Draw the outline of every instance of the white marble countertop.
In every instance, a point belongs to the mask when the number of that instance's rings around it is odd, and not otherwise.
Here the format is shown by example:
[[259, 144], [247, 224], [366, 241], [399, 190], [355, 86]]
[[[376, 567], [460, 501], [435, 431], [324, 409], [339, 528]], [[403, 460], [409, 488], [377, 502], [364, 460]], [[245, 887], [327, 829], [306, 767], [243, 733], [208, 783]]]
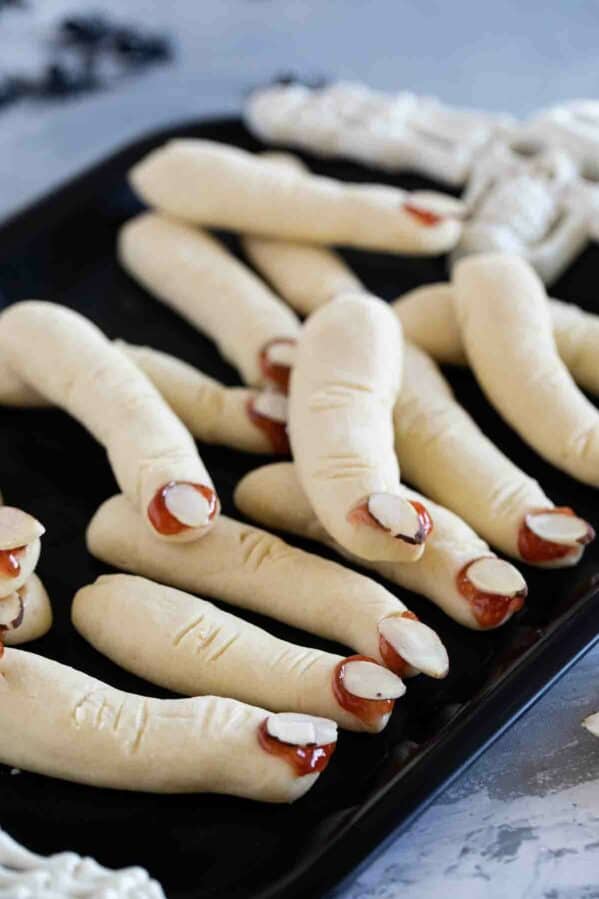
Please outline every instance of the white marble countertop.
[[[29, 9], [10, 8], [0, 11], [1, 72], [14, 72], [47, 58], [45, 38], [51, 25], [65, 12], [101, 9], [156, 30], [167, 29], [178, 39], [176, 63], [158, 67], [92, 97], [49, 104], [24, 102], [0, 112], [0, 215], [5, 217], [142, 131], [183, 119], [238, 110], [245, 89], [285, 71], [362, 79], [374, 86], [436, 94], [446, 101], [523, 114], [561, 99], [597, 95], [599, 79], [597, 60], [597, 4], [555, 0], [552, 4], [504, 0], [489, 5], [475, 0], [403, 0], [320, 0], [168, 0], [127, 0], [125, 17], [121, 0], [29, 0]], [[338, 896], [342, 899], [444, 899], [448, 893], [459, 899], [593, 899], [599, 898], [599, 743], [579, 727], [582, 718], [599, 706], [599, 649], [586, 657], [502, 738], [398, 840]]]

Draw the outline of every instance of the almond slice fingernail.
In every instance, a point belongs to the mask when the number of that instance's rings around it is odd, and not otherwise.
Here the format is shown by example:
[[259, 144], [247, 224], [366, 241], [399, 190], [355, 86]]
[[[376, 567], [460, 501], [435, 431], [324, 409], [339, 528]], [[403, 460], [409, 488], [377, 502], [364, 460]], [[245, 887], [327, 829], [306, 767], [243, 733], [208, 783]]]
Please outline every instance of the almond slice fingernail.
[[259, 357], [260, 368], [265, 379], [276, 386], [286, 394], [288, 388], [291, 369], [295, 361], [296, 353], [296, 341], [291, 338], [282, 338], [270, 341], [261, 351]]
[[370, 496], [367, 502], [367, 511], [378, 525], [389, 532], [392, 536], [413, 544], [422, 544], [431, 530], [430, 519], [424, 507], [393, 494], [378, 493]]
[[265, 390], [258, 394], [253, 401], [253, 407], [256, 413], [275, 422], [286, 424], [288, 413], [288, 400], [286, 395], [277, 391], [269, 390]]
[[337, 738], [337, 724], [330, 719], [299, 713], [279, 713], [267, 718], [267, 731], [269, 735], [283, 742], [299, 746], [315, 744], [322, 745], [335, 742]]
[[177, 482], [173, 481], [158, 490], [148, 507], [148, 516], [152, 525], [157, 532], [163, 535], [175, 535], [189, 528], [197, 528], [206, 527], [216, 514], [218, 507], [218, 501], [215, 491], [209, 486], [187, 482]]
[[0, 550], [9, 550], [22, 547], [41, 537], [45, 531], [43, 525], [32, 516], [19, 509], [7, 506], [0, 506]]
[[249, 399], [247, 406], [248, 415], [253, 424], [265, 434], [274, 452], [279, 455], [289, 455], [290, 448], [287, 430], [287, 408], [288, 402], [285, 394], [272, 390], [266, 390]]
[[407, 665], [416, 672], [421, 672], [435, 678], [442, 678], [447, 675], [449, 667], [449, 661], [446, 649], [435, 631], [414, 617], [399, 614], [387, 617], [379, 623], [378, 628], [381, 636]]
[[329, 719], [297, 713], [279, 713], [270, 716], [262, 722], [258, 729], [258, 739], [261, 746], [266, 752], [277, 756], [291, 765], [299, 777], [324, 771], [336, 747], [337, 735], [337, 724]]
[[406, 688], [402, 680], [390, 670], [373, 661], [365, 660], [348, 660], [344, 666], [343, 684], [346, 690], [355, 697], [366, 700], [394, 700], [405, 694]]
[[599, 737], [599, 713], [594, 713], [583, 720], [582, 724], [589, 732], [595, 736]]
[[501, 595], [510, 597], [520, 593], [526, 589], [526, 582], [520, 572], [510, 563], [496, 557], [484, 557], [474, 561], [468, 566], [466, 574], [467, 578], [477, 590], [481, 592]]
[[594, 539], [595, 533], [592, 527], [584, 520], [575, 515], [571, 507], [556, 507], [548, 509], [540, 509], [525, 516], [518, 533], [518, 550], [521, 557], [526, 561], [532, 564], [555, 566], [576, 564], [581, 557], [585, 546]]
[[526, 522], [528, 527], [535, 535], [548, 542], [571, 546], [582, 543], [580, 541], [588, 542], [589, 536], [589, 526], [586, 521], [574, 515], [549, 512], [527, 515]]

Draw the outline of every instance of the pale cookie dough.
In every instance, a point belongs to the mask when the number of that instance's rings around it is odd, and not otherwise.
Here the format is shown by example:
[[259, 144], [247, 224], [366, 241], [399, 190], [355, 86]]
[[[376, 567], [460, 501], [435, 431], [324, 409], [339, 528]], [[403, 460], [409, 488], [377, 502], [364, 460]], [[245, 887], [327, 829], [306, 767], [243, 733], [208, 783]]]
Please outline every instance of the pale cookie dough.
[[3, 357], [0, 361], [0, 405], [28, 408], [35, 408], [47, 406], [48, 402], [44, 397], [32, 388], [17, 375]]
[[[503, 624], [523, 605], [527, 590], [525, 581], [517, 570], [508, 562], [498, 559], [466, 523], [447, 509], [402, 486], [404, 496], [426, 504], [434, 523], [425, 552], [419, 560], [408, 564], [402, 563], [366, 561], [348, 553], [329, 536], [317, 519], [300, 485], [292, 463], [279, 463], [262, 467], [247, 474], [237, 485], [234, 500], [241, 512], [266, 527], [290, 532], [333, 548], [354, 563], [375, 571], [393, 583], [427, 597], [458, 623], [473, 629], [485, 629]], [[430, 659], [436, 664], [437, 677], [443, 669], [444, 648], [431, 630], [422, 625], [422, 643], [428, 638]]]
[[[321, 246], [290, 242], [248, 235], [241, 238], [241, 243], [245, 254], [260, 274], [294, 310], [303, 316], [308, 315], [340, 293], [364, 290], [362, 283], [335, 251]], [[279, 152], [265, 152], [260, 157], [275, 164], [304, 172], [305, 167], [299, 158], [291, 154]]]
[[126, 356], [110, 343], [91, 322], [66, 307], [39, 301], [29, 301], [10, 306], [0, 315], [0, 352], [19, 376], [53, 403], [71, 414], [106, 448], [117, 482], [141, 511], [148, 527], [167, 540], [196, 540], [212, 526], [218, 513], [218, 500], [209, 475], [197, 451], [193, 439], [150, 382]]
[[414, 171], [456, 186], [464, 182], [476, 157], [488, 143], [512, 127], [512, 119], [471, 109], [448, 106], [433, 97], [419, 96], [407, 91], [388, 93], [374, 90], [362, 84], [341, 81], [322, 87], [310, 88], [298, 83], [269, 85], [252, 92], [245, 104], [244, 118], [250, 130], [262, 140], [302, 148], [323, 156], [344, 157], [389, 171]]
[[[72, 606], [72, 620], [75, 627], [92, 645], [118, 665], [155, 684], [185, 695], [211, 695], [229, 697], [276, 711], [302, 712], [335, 720], [340, 726], [350, 730], [378, 732], [386, 726], [390, 711], [377, 715], [379, 699], [394, 700], [406, 692], [402, 680], [385, 668], [372, 664], [358, 686], [359, 696], [352, 695], [345, 705], [339, 698], [340, 673], [343, 668], [343, 681], [360, 680], [362, 663], [341, 656], [287, 642], [197, 597], [143, 578], [120, 574], [104, 576], [78, 591]], [[365, 713], [361, 718], [352, 712], [352, 701], [362, 698]]]
[[[287, 352], [299, 334], [300, 326], [294, 314], [255, 274], [238, 260], [216, 239], [202, 230], [195, 229], [156, 213], [148, 212], [134, 218], [123, 225], [119, 233], [118, 246], [119, 259], [124, 268], [155, 296], [175, 310], [195, 327], [214, 341], [224, 358], [238, 370], [244, 383], [254, 386], [269, 382], [268, 357], [272, 345]], [[203, 185], [202, 194], [208, 186]]]
[[289, 449], [286, 431], [287, 411], [287, 399], [281, 392], [266, 389], [260, 391], [239, 387], [227, 387], [190, 365], [170, 355], [148, 347], [136, 346], [117, 340], [116, 345], [144, 372], [194, 437], [203, 442], [222, 445], [247, 452], [287, 454]]
[[81, 897], [115, 899], [167, 899], [159, 883], [151, 878], [146, 870], [138, 866], [115, 870], [105, 868], [90, 857], [82, 857], [73, 852], [63, 852], [46, 857], [33, 853], [19, 844], [4, 831], [0, 829], [0, 897], [7, 899], [83, 899]]
[[[408, 193], [397, 188], [376, 184], [352, 184], [279, 167], [236, 147], [204, 140], [177, 139], [147, 154], [130, 172], [131, 186], [146, 203], [190, 223], [300, 242], [348, 245], [366, 249], [413, 254], [433, 255], [447, 252], [458, 242], [462, 225], [453, 217], [422, 206]], [[445, 198], [440, 194], [436, 196], [444, 206]]]
[[[222, 516], [206, 538], [193, 544], [168, 544], [158, 541], [144, 528], [134, 509], [123, 495], [109, 499], [97, 511], [88, 528], [87, 542], [90, 553], [112, 566], [194, 593], [216, 598], [232, 605], [253, 611], [350, 647], [356, 652], [380, 662], [386, 661], [381, 652], [381, 624], [390, 618], [403, 617], [408, 610], [402, 602], [374, 581], [343, 566], [290, 546], [270, 533]], [[413, 668], [417, 668], [420, 658], [416, 655], [409, 659]]]
[[[12, 767], [93, 786], [160, 793], [221, 793], [272, 802], [291, 802], [303, 795], [319, 777], [315, 772], [300, 777], [290, 762], [264, 749], [258, 737], [261, 725], [272, 720], [276, 727], [278, 715], [229, 699], [210, 697], [170, 700], [162, 700], [125, 693], [67, 666], [21, 650], [7, 649], [0, 661], [0, 762]], [[327, 721], [327, 743], [334, 742], [335, 724]], [[314, 718], [306, 716], [313, 738], [307, 742], [314, 742]]]
[[364, 294], [347, 294], [337, 298], [314, 313], [304, 326], [291, 378], [288, 431], [299, 479], [320, 521], [332, 537], [349, 551], [360, 557], [372, 560], [405, 561], [415, 560], [422, 554], [431, 523], [425, 509], [416, 507], [401, 496], [398, 463], [394, 450], [392, 412], [400, 388], [402, 361], [402, 334], [397, 320], [384, 302]]
[[432, 359], [414, 345], [406, 344], [403, 386], [394, 411], [396, 445], [406, 479], [432, 498], [458, 514], [482, 537], [501, 552], [530, 563], [553, 567], [573, 565], [580, 560], [584, 547], [578, 537], [560, 537], [558, 542], [539, 532], [537, 516], [543, 524], [547, 511], [563, 524], [568, 511], [556, 508], [537, 482], [519, 469], [485, 436], [462, 406], [456, 401], [449, 385]]
[[454, 278], [456, 312], [469, 362], [482, 388], [493, 405], [522, 438], [544, 458], [573, 477], [593, 486], [599, 486], [599, 412], [578, 389], [556, 350], [551, 319], [542, 284], [528, 264], [518, 257], [491, 254], [464, 260], [456, 267]]
[[[419, 287], [400, 296], [392, 305], [402, 325], [405, 337], [427, 352], [437, 361], [443, 364], [468, 365], [453, 302], [454, 289], [450, 283], [439, 283]], [[599, 395], [599, 316], [586, 311], [573, 304], [554, 299], [548, 299], [549, 309], [557, 351], [576, 382], [587, 391]]]

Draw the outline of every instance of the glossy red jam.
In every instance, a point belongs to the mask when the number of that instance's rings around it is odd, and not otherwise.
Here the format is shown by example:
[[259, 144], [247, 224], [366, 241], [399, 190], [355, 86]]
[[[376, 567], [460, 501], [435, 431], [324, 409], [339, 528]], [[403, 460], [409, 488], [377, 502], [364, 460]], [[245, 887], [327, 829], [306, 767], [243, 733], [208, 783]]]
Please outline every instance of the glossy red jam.
[[[400, 539], [409, 544], [419, 545], [425, 541], [433, 529], [433, 522], [426, 508], [420, 502], [409, 500], [409, 502], [416, 511], [418, 516], [419, 524], [419, 528], [417, 534], [413, 537], [401, 535], [396, 535], [396, 539]], [[348, 519], [351, 523], [358, 524], [365, 524], [371, 527], [381, 530], [386, 531], [386, 529], [370, 512], [368, 506], [368, 500], [355, 508], [348, 514]]]
[[209, 520], [213, 519], [217, 511], [218, 506], [216, 493], [212, 488], [202, 485], [185, 482], [176, 482], [172, 481], [158, 490], [148, 507], [148, 517], [154, 529], [159, 533], [166, 536], [176, 535], [191, 529], [188, 525], [181, 523], [176, 517], [171, 514], [166, 505], [166, 498], [168, 491], [177, 483], [185, 483], [192, 487], [204, 497], [209, 504]]
[[290, 338], [282, 338], [269, 341], [260, 352], [259, 357], [259, 361], [260, 369], [265, 379], [276, 386], [284, 393], [288, 392], [291, 370], [290, 366], [278, 364], [271, 361], [268, 357], [268, 349], [274, 345], [286, 344], [294, 346], [296, 341]]
[[270, 735], [267, 729], [267, 719], [265, 719], [258, 728], [258, 740], [263, 749], [271, 754], [276, 755], [288, 762], [295, 770], [296, 774], [301, 777], [309, 774], [322, 772], [326, 767], [336, 747], [336, 743], [320, 745], [316, 744], [301, 746], [286, 743]]
[[413, 217], [418, 220], [419, 223], [427, 227], [435, 226], [444, 220], [444, 216], [430, 210], [424, 209], [409, 201], [403, 204], [403, 209]]
[[[595, 532], [589, 524], [586, 536], [578, 541], [576, 545], [567, 545], [550, 542], [540, 537], [530, 530], [525, 519], [520, 528], [518, 536], [518, 550], [521, 556], [525, 561], [533, 563], [542, 563], [564, 558], [577, 550], [577, 546], [589, 544], [595, 537]], [[565, 515], [574, 516], [575, 512], [570, 507], [556, 507], [548, 510], [538, 510], [539, 513], [548, 514], [560, 513]]]
[[265, 434], [271, 445], [275, 454], [280, 455], [290, 455], [290, 449], [287, 432], [286, 424], [282, 422], [276, 421], [256, 411], [254, 407], [253, 399], [249, 399], [247, 403], [247, 412], [249, 417], [253, 424], [257, 427]]
[[23, 546], [7, 550], [0, 550], [0, 577], [7, 578], [15, 578], [20, 574], [21, 568], [19, 559], [25, 554], [27, 546]]
[[[381, 633], [379, 636], [379, 650], [386, 667], [402, 678], [410, 674], [412, 670], [412, 666], [404, 659], [386, 639]], [[407, 618], [413, 620], [420, 620], [413, 612], [406, 610], [397, 617]]]
[[512, 615], [523, 607], [527, 594], [526, 586], [514, 596], [507, 596], [499, 594], [487, 593], [480, 591], [472, 584], [467, 575], [468, 569], [473, 562], [469, 562], [456, 576], [457, 589], [464, 598], [470, 603], [475, 619], [482, 629], [487, 629], [497, 627]]
[[354, 655], [343, 660], [336, 666], [333, 676], [333, 691], [336, 698], [342, 708], [354, 715], [360, 720], [367, 724], [374, 724], [382, 717], [388, 715], [392, 712], [395, 700], [391, 699], [373, 700], [355, 696], [346, 689], [344, 683], [344, 667], [348, 662], [359, 661], [366, 661], [378, 664], [375, 660], [369, 657], [360, 655]]

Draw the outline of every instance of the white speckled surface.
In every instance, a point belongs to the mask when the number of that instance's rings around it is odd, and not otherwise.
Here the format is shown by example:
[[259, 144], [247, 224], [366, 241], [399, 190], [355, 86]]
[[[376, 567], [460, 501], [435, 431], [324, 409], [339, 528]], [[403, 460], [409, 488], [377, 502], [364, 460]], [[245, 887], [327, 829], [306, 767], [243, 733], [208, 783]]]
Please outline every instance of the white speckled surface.
[[[245, 89], [283, 71], [359, 78], [381, 88], [407, 88], [439, 95], [447, 101], [524, 114], [557, 100], [598, 94], [599, 68], [597, 61], [598, 2], [500, 0], [490, 5], [472, 0], [376, 0], [168, 0], [128, 0], [126, 6], [119, 0], [29, 0], [29, 12], [13, 9], [0, 12], [1, 71], [8, 72], [33, 66], [32, 43], [37, 43], [38, 61], [45, 56], [44, 35], [64, 11], [105, 9], [157, 29], [168, 28], [180, 41], [176, 65], [155, 68], [112, 91], [72, 102], [49, 105], [22, 104], [0, 112], [0, 216], [9, 214], [140, 132], [184, 118], [238, 110]], [[581, 662], [372, 865], [337, 895], [343, 899], [530, 899], [599, 899], [599, 742], [579, 726], [583, 717], [599, 707], [599, 648]]]

